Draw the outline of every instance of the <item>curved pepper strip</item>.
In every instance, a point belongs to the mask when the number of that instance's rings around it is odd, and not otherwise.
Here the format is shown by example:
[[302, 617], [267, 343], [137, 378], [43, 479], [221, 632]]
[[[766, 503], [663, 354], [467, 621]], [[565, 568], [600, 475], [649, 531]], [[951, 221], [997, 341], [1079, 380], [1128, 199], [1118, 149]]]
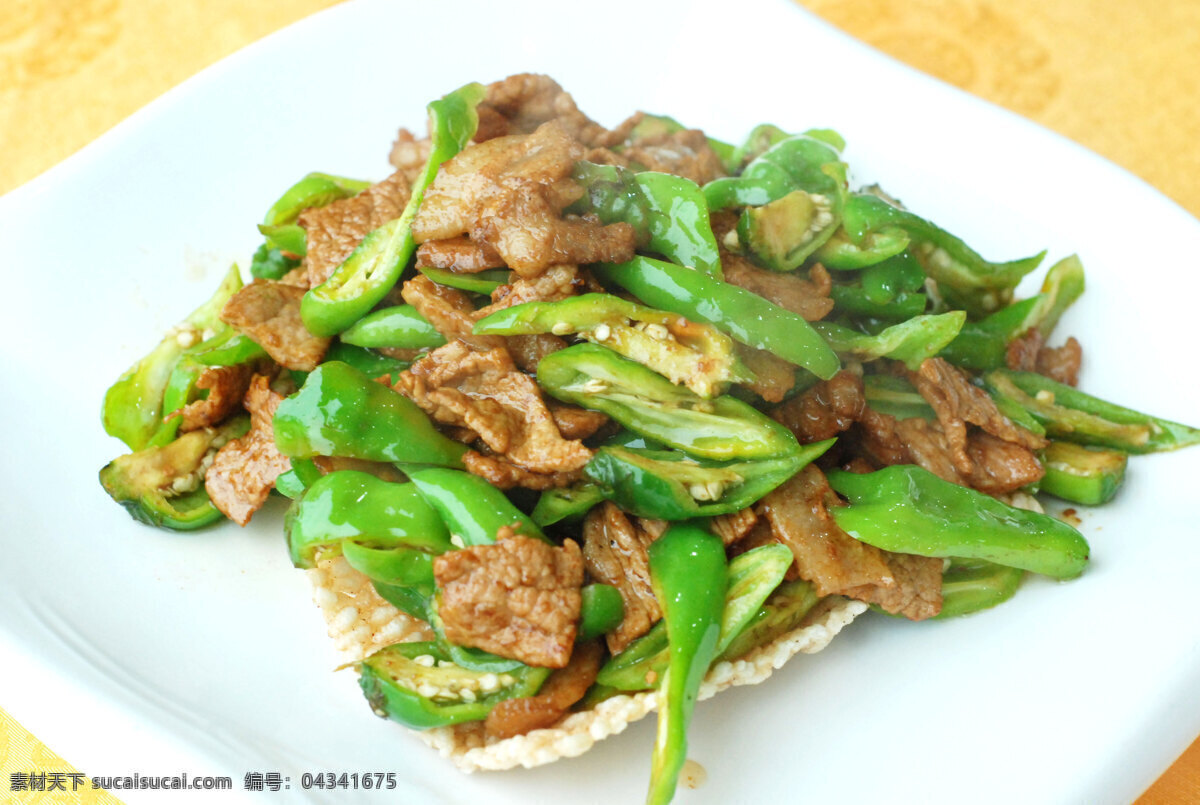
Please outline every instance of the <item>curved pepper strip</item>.
[[1044, 426], [1047, 436], [1080, 444], [1111, 448], [1137, 454], [1165, 451], [1200, 443], [1200, 429], [1149, 415], [1105, 401], [1036, 373], [997, 370], [984, 375], [985, 385], [994, 396], [1005, 397], [1022, 407]]
[[839, 270], [857, 270], [871, 266], [903, 253], [909, 244], [909, 237], [902, 229], [891, 227], [868, 233], [859, 243], [851, 241], [844, 228], [840, 227], [814, 251], [814, 259], [828, 268]]
[[918, 260], [928, 276], [935, 280], [940, 294], [950, 306], [966, 310], [972, 318], [977, 318], [999, 309], [1011, 300], [1013, 291], [1021, 279], [1040, 264], [1045, 255], [1044, 251], [1030, 257], [1001, 263], [987, 261], [960, 239], [928, 221], [889, 203], [880, 197], [867, 193], [857, 193], [850, 196], [843, 206], [843, 225], [851, 240], [858, 244], [870, 233], [889, 228], [900, 228], [911, 238], [910, 251]]
[[736, 207], [766, 205], [796, 190], [838, 198], [845, 192], [845, 178], [846, 166], [840, 159], [839, 150], [824, 139], [820, 139], [812, 133], [794, 135], [776, 143], [750, 162], [739, 176], [719, 178], [707, 183], [703, 189], [710, 212]]
[[1072, 255], [1051, 266], [1037, 295], [1011, 304], [978, 321], [967, 323], [957, 337], [941, 352], [941, 357], [962, 367], [978, 371], [986, 371], [1006, 367], [1006, 351], [1010, 343], [1035, 328], [1046, 338], [1050, 335], [1064, 311], [1081, 296], [1085, 288], [1083, 268], [1078, 256]]
[[509, 283], [511, 272], [507, 269], [498, 269], [488, 270], [472, 273], [459, 273], [444, 269], [428, 267], [421, 267], [417, 269], [428, 278], [439, 284], [458, 289], [484, 295], [489, 295], [498, 288]]
[[576, 643], [582, 643], [597, 638], [619, 626], [624, 617], [624, 604], [620, 591], [612, 585], [593, 583], [581, 587], [581, 614], [576, 636]]
[[705, 529], [691, 524], [675, 524], [648, 548], [651, 582], [662, 611], [668, 635], [669, 664], [658, 695], [659, 716], [647, 805], [664, 805], [672, 800], [679, 773], [686, 759], [687, 731], [700, 685], [717, 651], [722, 614], [725, 608], [726, 572], [725, 552], [721, 539]]
[[[376, 715], [394, 720], [412, 729], [423, 730], [465, 722], [484, 720], [499, 701], [535, 695], [552, 671], [548, 669], [522, 665], [495, 678], [498, 688], [485, 688], [486, 672], [476, 672], [454, 665], [444, 665], [452, 659], [436, 642], [393, 643], [355, 665], [360, 674], [360, 686]], [[422, 657], [432, 658], [432, 662], [417, 662]], [[462, 691], [470, 691], [470, 700], [462, 696]], [[433, 693], [427, 697], [420, 690]]]
[[834, 283], [830, 294], [835, 303], [834, 310], [856, 317], [867, 317], [886, 320], [905, 320], [924, 312], [928, 299], [924, 294], [925, 273], [918, 261], [908, 253], [901, 253], [869, 266], [857, 274], [852, 284]]
[[847, 355], [866, 361], [887, 357], [902, 362], [911, 370], [916, 371], [925, 359], [936, 355], [954, 340], [967, 318], [964, 311], [952, 311], [944, 314], [918, 316], [889, 327], [874, 335], [859, 332], [832, 322], [823, 321], [815, 322], [813, 326], [839, 355]]
[[751, 380], [752, 376], [736, 357], [732, 338], [708, 325], [692, 322], [677, 314], [652, 309], [610, 294], [591, 293], [552, 302], [529, 302], [500, 310], [476, 322], [473, 330], [475, 334], [520, 335], [550, 333], [561, 335], [575, 333], [655, 370], [676, 384], [682, 384], [701, 396], [709, 398], [718, 394], [731, 383]]
[[294, 565], [299, 568], [313, 568], [320, 556], [337, 555], [344, 541], [353, 540], [366, 547], [381, 548], [413, 548], [438, 555], [453, 548], [448, 531], [437, 511], [427, 503], [414, 484], [386, 482], [368, 473], [351, 470], [331, 472], [315, 481], [289, 509], [284, 523], [290, 553]]
[[943, 574], [942, 587], [942, 608], [935, 618], [944, 619], [972, 613], [997, 606], [1015, 595], [1025, 575], [1023, 570], [981, 560], [954, 558]]
[[366, 546], [355, 540], [344, 540], [341, 545], [342, 554], [349, 565], [375, 582], [391, 585], [408, 587], [429, 596], [434, 593], [433, 554], [413, 548], [403, 547], [381, 548]]
[[620, 447], [601, 447], [585, 468], [584, 475], [594, 483], [601, 495], [635, 516], [673, 521], [730, 514], [752, 505], [829, 449], [836, 440], [830, 439], [801, 447], [797, 452], [776, 458], [750, 462], [725, 462], [697, 461], [675, 451], [640, 450]]
[[327, 361], [310, 373], [300, 391], [280, 403], [273, 420], [276, 445], [281, 453], [290, 457], [309, 458], [316, 455], [352, 457], [385, 462], [406, 462], [444, 466], [460, 466], [467, 447], [442, 435], [419, 407], [404, 396], [341, 361]]
[[[287, 190], [269, 209], [258, 229], [267, 238], [262, 248], [268, 251], [264, 260], [271, 260], [270, 255], [277, 254], [282, 259], [303, 257], [306, 253], [307, 232], [295, 222], [306, 209], [325, 206], [335, 201], [353, 196], [369, 187], [372, 183], [328, 174], [314, 172], [307, 175]], [[253, 275], [258, 278], [260, 273], [255, 273], [252, 266]]]
[[955, 557], [985, 560], [1062, 579], [1077, 578], [1088, 562], [1089, 544], [1077, 530], [1054, 517], [1009, 506], [985, 494], [943, 480], [917, 465], [896, 465], [872, 473], [858, 474], [833, 469], [826, 474], [833, 489], [849, 499], [851, 505], [830, 510], [839, 527], [855, 538], [884, 550], [934, 557]]
[[[535, 523], [545, 526], [564, 520], [577, 520], [583, 517], [592, 507], [605, 499], [604, 495], [596, 485], [589, 481], [581, 481], [569, 487], [545, 490], [541, 494], [531, 516]], [[661, 444], [625, 429], [603, 441], [600, 447], [625, 447], [656, 450], [665, 448]]]
[[651, 307], [676, 313], [695, 321], [705, 322], [746, 345], [765, 350], [809, 371], [823, 379], [829, 379], [842, 367], [835, 353], [807, 321], [797, 314], [773, 304], [759, 295], [679, 266], [645, 257], [636, 257], [629, 262], [618, 264], [599, 264], [593, 267], [593, 274], [604, 281], [620, 286]]
[[769, 458], [794, 453], [799, 447], [792, 432], [749, 405], [728, 395], [706, 400], [639, 364], [597, 345], [580, 344], [550, 354], [542, 359], [537, 370], [538, 383], [547, 392], [558, 399], [603, 412], [630, 430], [696, 457], [723, 460]]
[[654, 172], [635, 173], [619, 166], [602, 165], [581, 161], [573, 169], [572, 178], [586, 189], [585, 196], [569, 208], [570, 213], [595, 213], [605, 225], [624, 221], [633, 227], [640, 245], [680, 265], [688, 266], [720, 280], [722, 276], [718, 247], [710, 225], [709, 209], [700, 187], [688, 179], [670, 174]]
[[510, 527], [516, 534], [549, 542], [536, 523], [511, 503], [504, 493], [481, 478], [470, 473], [440, 468], [409, 469], [403, 468], [423, 497], [438, 513], [453, 535], [460, 538], [464, 547], [495, 544], [497, 532], [504, 527]]
[[411, 305], [406, 304], [380, 309], [367, 315], [342, 332], [339, 339], [345, 343], [367, 348], [427, 349], [445, 345], [445, 338]]
[[[181, 343], [176, 331], [172, 331], [148, 354], [132, 366], [106, 391], [102, 407], [102, 421], [106, 433], [122, 440], [132, 450], [137, 451], [146, 447], [163, 424], [163, 395], [176, 364], [187, 348]], [[215, 329], [221, 324], [219, 314], [226, 302], [243, 286], [240, 274], [235, 264], [228, 271], [214, 295], [205, 303], [191, 313], [181, 324], [182, 329], [197, 334], [207, 329]]]
[[476, 107], [485, 94], [484, 86], [473, 82], [429, 104], [431, 150], [424, 169], [414, 183], [411, 196], [401, 216], [372, 231], [323, 284], [309, 290], [302, 299], [301, 316], [307, 329], [317, 336], [332, 336], [346, 329], [380, 302], [397, 282], [415, 249], [411, 226], [427, 189], [434, 179], [441, 164], [461, 151], [474, 135], [478, 122]]

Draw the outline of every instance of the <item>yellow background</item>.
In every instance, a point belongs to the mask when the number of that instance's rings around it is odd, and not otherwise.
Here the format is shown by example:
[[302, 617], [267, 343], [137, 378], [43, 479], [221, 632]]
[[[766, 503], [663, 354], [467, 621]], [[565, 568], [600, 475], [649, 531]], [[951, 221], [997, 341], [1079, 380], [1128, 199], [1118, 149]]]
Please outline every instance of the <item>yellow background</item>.
[[[918, 68], [1048, 126], [1134, 172], [1194, 213], [1200, 216], [1200, 1], [1164, 0], [1154, 3], [1119, 0], [801, 0], [802, 4], [858, 38]], [[20, 185], [70, 155], [153, 98], [222, 57], [301, 17], [334, 4], [332, 0], [0, 0], [0, 194]], [[69, 772], [72, 768], [0, 709], [0, 804], [40, 802], [117, 803], [104, 792], [42, 795], [8, 793], [10, 774], [35, 768]], [[1140, 805], [1200, 802], [1200, 741], [1140, 800]]]

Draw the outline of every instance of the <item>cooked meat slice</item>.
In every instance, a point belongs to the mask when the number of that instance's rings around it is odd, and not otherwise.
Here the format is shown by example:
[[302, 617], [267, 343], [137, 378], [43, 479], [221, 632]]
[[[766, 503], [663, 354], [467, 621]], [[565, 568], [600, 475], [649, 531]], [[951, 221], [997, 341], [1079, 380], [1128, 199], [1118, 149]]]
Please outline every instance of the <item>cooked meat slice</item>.
[[820, 382], [803, 393], [776, 407], [770, 413], [771, 417], [792, 431], [803, 445], [831, 438], [846, 430], [864, 414], [865, 400], [862, 379], [852, 372], [843, 369], [827, 381]]
[[[497, 488], [506, 490], [517, 487], [538, 491], [569, 486], [582, 479], [582, 470], [543, 473], [531, 471], [515, 465], [501, 457], [483, 454], [472, 450], [463, 455], [464, 467], [470, 472], [484, 479]], [[469, 431], [471, 438], [461, 439], [466, 442], [474, 441], [475, 436], [474, 431]]]
[[473, 335], [473, 328], [477, 313], [468, 296], [462, 291], [436, 283], [423, 275], [419, 274], [402, 285], [402, 297], [404, 301], [414, 306], [421, 314], [439, 333], [449, 341], [460, 339], [481, 350], [503, 349], [506, 339], [502, 336]]
[[892, 577], [879, 549], [854, 539], [840, 528], [828, 511], [829, 507], [843, 505], [819, 468], [809, 464], [791, 479], [768, 495], [755, 507], [757, 513], [769, 522], [775, 538], [792, 551], [800, 578], [811, 581], [820, 597], [864, 585], [891, 585]]
[[481, 318], [494, 312], [528, 302], [551, 302], [563, 300], [584, 291], [587, 281], [581, 276], [576, 266], [568, 264], [549, 267], [544, 273], [532, 278], [516, 278], [512, 283], [498, 287], [491, 295], [492, 304], [478, 310], [478, 317]]
[[535, 666], [563, 668], [569, 663], [580, 613], [583, 560], [578, 544], [567, 539], [561, 549], [520, 535], [504, 535], [495, 544], [470, 547], [445, 553], [434, 560], [434, 576], [441, 595], [438, 611], [448, 640], [460, 646], [474, 647]]
[[967, 423], [971, 423], [1000, 438], [1033, 449], [1044, 447], [1046, 442], [1043, 438], [1015, 424], [1000, 412], [991, 398], [985, 391], [973, 385], [964, 373], [941, 358], [930, 358], [923, 361], [918, 371], [909, 375], [919, 392], [934, 409], [946, 438], [955, 467], [964, 476], [972, 472], [972, 462], [966, 450], [967, 440]]
[[222, 421], [240, 407], [254, 375], [254, 366], [247, 364], [239, 366], [208, 367], [200, 375], [195, 384], [196, 388], [209, 390], [207, 397], [190, 403], [179, 410], [182, 418], [179, 431], [186, 432], [212, 426]]
[[906, 617], [912, 620], [922, 620], [935, 616], [942, 610], [942, 578], [944, 562], [942, 558], [933, 558], [884, 551], [883, 556], [895, 583], [888, 586], [868, 585], [847, 590], [844, 594], [849, 597], [876, 604], [889, 613]]
[[307, 291], [310, 287], [310, 280], [307, 265], [303, 260], [299, 265], [288, 272], [279, 279], [279, 283], [299, 287]]
[[754, 380], [743, 384], [768, 402], [781, 402], [795, 384], [795, 366], [769, 352], [744, 345], [736, 342], [734, 346], [736, 355], [754, 375]]
[[1008, 368], [1015, 371], [1035, 371], [1038, 353], [1044, 347], [1044, 339], [1040, 331], [1036, 328], [1032, 328], [1023, 335], [1010, 341], [1006, 349], [1005, 361]]
[[229, 442], [218, 451], [205, 475], [205, 487], [215, 506], [233, 521], [244, 526], [266, 500], [277, 476], [291, 467], [290, 459], [279, 452], [275, 444], [272, 420], [276, 409], [285, 397], [271, 389], [269, 378], [258, 374], [252, 380], [243, 402], [251, 417], [251, 428], [244, 436]]
[[221, 311], [220, 318], [254, 340], [278, 363], [288, 369], [311, 371], [320, 363], [330, 343], [330, 339], [315, 336], [306, 329], [300, 316], [300, 307], [305, 291], [301, 288], [266, 279], [258, 279], [247, 285], [232, 296]]
[[409, 188], [413, 185], [425, 166], [431, 149], [431, 140], [427, 137], [419, 139], [409, 130], [401, 128], [398, 132], [389, 155], [389, 163], [406, 178]]
[[[759, 517], [755, 523], [742, 538], [728, 545], [727, 552], [730, 559], [759, 547], [772, 544], [781, 544], [775, 536], [770, 524], [765, 518]], [[799, 575], [794, 561], [789, 567], [785, 575], [785, 580], [792, 581], [799, 579]]]
[[506, 264], [522, 276], [535, 276], [554, 264], [628, 261], [634, 253], [634, 232], [628, 224], [620, 223], [604, 226], [593, 218], [563, 217], [561, 212], [584, 192], [569, 176], [574, 165], [583, 155], [583, 148], [556, 120], [539, 127], [533, 134], [501, 137], [469, 147], [445, 163], [427, 193], [412, 228], [417, 243], [469, 234], [473, 241], [487, 244], [500, 254]]
[[307, 232], [307, 250], [305, 261], [309, 274], [309, 284], [313, 287], [324, 283], [359, 244], [369, 232], [400, 216], [409, 199], [411, 182], [400, 170], [353, 197], [336, 201], [323, 207], [309, 209], [299, 215], [298, 222]]
[[583, 530], [583, 555], [589, 575], [595, 581], [615, 586], [620, 591], [624, 605], [624, 619], [618, 628], [608, 633], [606, 637], [609, 650], [614, 656], [635, 639], [645, 633], [663, 616], [651, 585], [647, 548], [653, 540], [646, 532], [639, 528], [614, 504], [606, 502], [592, 509], [585, 519]]
[[878, 464], [884, 466], [906, 463], [908, 454], [904, 444], [896, 432], [897, 420], [890, 415], [878, 412], [865, 405], [858, 419], [858, 430], [859, 443], [863, 450]]
[[896, 436], [902, 444], [905, 454], [901, 460], [889, 463], [913, 463], [949, 482], [966, 485], [964, 477], [959, 471], [946, 436], [939, 425], [920, 418], [908, 418], [895, 422], [894, 427]]
[[431, 352], [400, 375], [395, 388], [410, 398], [440, 424], [473, 429], [492, 451], [518, 467], [535, 473], [550, 474], [580, 470], [590, 458], [592, 452], [579, 441], [563, 439], [535, 381], [517, 369], [504, 348], [480, 350], [463, 341], [454, 341]]
[[491, 269], [504, 267], [503, 259], [487, 243], [478, 243], [464, 236], [447, 239], [428, 241], [422, 244], [417, 251], [417, 267], [428, 267], [444, 269], [459, 273], [473, 273]]
[[1036, 359], [1035, 371], [1056, 381], [1071, 386], [1077, 386], [1082, 357], [1082, 349], [1078, 340], [1070, 336], [1063, 346], [1055, 348], [1045, 347], [1040, 350]]
[[1045, 475], [1045, 469], [1034, 453], [1027, 448], [998, 438], [981, 430], [970, 435], [967, 450], [973, 462], [973, 470], [966, 480], [967, 485], [988, 494], [1001, 494], [1011, 492], [1040, 480]]
[[637, 139], [623, 149], [620, 155], [637, 169], [675, 174], [702, 185], [726, 174], [722, 161], [710, 145], [703, 131], [690, 129]]
[[587, 145], [607, 144], [612, 138], [605, 128], [594, 122], [580, 111], [571, 96], [549, 76], [534, 74], [517, 74], [488, 85], [484, 100], [478, 105], [479, 125], [475, 138], [476, 142], [483, 142], [500, 136], [531, 133], [548, 121], [555, 120], [576, 139]]
[[759, 516], [749, 507], [732, 513], [712, 518], [710, 525], [713, 532], [720, 537], [726, 546], [733, 544], [747, 535], [759, 521]]
[[833, 308], [833, 301], [829, 296], [832, 285], [828, 272], [819, 264], [813, 265], [807, 280], [794, 273], [781, 273], [757, 267], [744, 257], [723, 251], [721, 257], [725, 281], [761, 296], [779, 306], [796, 313], [808, 321], [816, 321], [825, 317]]
[[[547, 333], [530, 335], [516, 335], [506, 337], [506, 346], [515, 363], [524, 371], [531, 374], [536, 374], [537, 367], [542, 358], [567, 346], [566, 342], [560, 337]], [[578, 438], [570, 436], [563, 435], [567, 438]]]
[[597, 411], [592, 411], [560, 402], [556, 400], [547, 400], [548, 406], [555, 423], [563, 437], [567, 439], [585, 439], [591, 436], [609, 421], [607, 415]]
[[564, 717], [571, 706], [582, 699], [595, 680], [603, 660], [603, 649], [598, 641], [589, 641], [576, 647], [567, 666], [553, 673], [535, 696], [501, 701], [487, 716], [485, 727], [489, 735], [502, 739], [525, 734], [533, 730], [552, 726]]

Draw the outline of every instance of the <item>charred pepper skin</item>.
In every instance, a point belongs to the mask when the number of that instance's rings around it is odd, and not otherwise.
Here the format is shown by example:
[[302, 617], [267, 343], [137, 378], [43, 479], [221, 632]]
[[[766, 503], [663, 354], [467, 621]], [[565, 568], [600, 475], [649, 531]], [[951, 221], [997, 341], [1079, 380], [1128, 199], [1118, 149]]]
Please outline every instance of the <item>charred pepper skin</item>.
[[620, 264], [600, 264], [593, 267], [593, 274], [603, 281], [620, 286], [651, 307], [676, 313], [694, 321], [707, 323], [743, 344], [770, 352], [824, 379], [832, 377], [842, 367], [836, 354], [809, 323], [797, 314], [773, 304], [761, 296], [733, 285], [718, 281], [692, 270], [646, 257], [636, 257], [631, 261]]
[[411, 227], [426, 190], [432, 183], [441, 164], [461, 151], [473, 136], [478, 124], [476, 108], [486, 92], [481, 84], [471, 83], [429, 104], [431, 151], [423, 172], [414, 183], [411, 197], [400, 217], [372, 231], [323, 284], [309, 290], [302, 299], [301, 315], [307, 330], [318, 336], [336, 335], [352, 325], [381, 301], [397, 282], [415, 250]]
[[833, 489], [849, 499], [851, 505], [830, 510], [839, 527], [855, 538], [885, 550], [924, 556], [981, 559], [1062, 579], [1076, 578], [1087, 568], [1089, 545], [1077, 529], [1051, 516], [1015, 508], [982, 493], [943, 480], [915, 465], [895, 465], [872, 473], [857, 474], [835, 469], [826, 474]]
[[443, 466], [462, 466], [461, 459], [467, 447], [440, 434], [422, 410], [405, 397], [343, 362], [328, 361], [309, 374], [299, 392], [281, 402], [273, 420], [276, 445], [283, 454], [293, 458], [309, 458], [316, 455], [352, 457], [385, 462], [407, 462]]

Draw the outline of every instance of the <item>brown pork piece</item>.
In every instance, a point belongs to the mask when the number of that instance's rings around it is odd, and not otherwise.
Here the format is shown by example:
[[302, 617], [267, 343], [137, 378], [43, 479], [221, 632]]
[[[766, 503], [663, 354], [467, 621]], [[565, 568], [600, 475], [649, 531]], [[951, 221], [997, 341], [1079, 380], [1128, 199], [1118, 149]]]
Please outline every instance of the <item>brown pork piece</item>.
[[621, 594], [624, 606], [624, 617], [620, 625], [605, 636], [609, 650], [614, 656], [647, 631], [663, 616], [651, 584], [649, 567], [648, 548], [654, 538], [637, 526], [614, 504], [606, 502], [593, 508], [586, 517], [583, 528], [583, 555], [589, 575], [595, 581], [615, 586]]
[[695, 129], [688, 129], [639, 138], [629, 143], [620, 153], [636, 170], [663, 172], [681, 176], [701, 185], [726, 175], [723, 163], [709, 143], [703, 131]]
[[820, 382], [808, 390], [771, 410], [770, 416], [793, 432], [800, 443], [805, 444], [826, 440], [835, 436], [851, 427], [863, 414], [866, 406], [862, 379], [849, 370], [842, 370], [826, 381]]
[[995, 495], [1009, 493], [1041, 480], [1045, 473], [1045, 469], [1034, 453], [1027, 448], [998, 438], [981, 431], [970, 434], [967, 449], [973, 463], [973, 469], [965, 484], [982, 492]]
[[556, 121], [550, 121], [531, 134], [500, 137], [469, 147], [442, 165], [437, 178], [429, 188], [413, 225], [413, 237], [419, 243], [469, 234], [473, 242], [485, 243], [500, 254], [506, 265], [522, 276], [536, 276], [552, 265], [626, 261], [634, 255], [635, 237], [632, 227], [622, 222], [604, 226], [592, 217], [563, 217], [563, 210], [583, 195], [583, 189], [570, 178], [573, 166], [584, 155], [583, 147]]
[[476, 312], [479, 319], [497, 311], [529, 302], [549, 302], [560, 301], [585, 291], [588, 285], [588, 280], [581, 276], [577, 266], [569, 264], [550, 266], [543, 274], [528, 278], [517, 277], [512, 283], [498, 287], [491, 295], [492, 303]]
[[888, 462], [896, 464], [910, 463], [918, 465], [946, 481], [962, 485], [968, 485], [959, 471], [946, 436], [939, 424], [915, 417], [893, 422], [895, 433], [905, 452], [900, 461]]
[[816, 264], [811, 268], [807, 280], [794, 273], [783, 273], [757, 267], [746, 258], [722, 251], [721, 258], [725, 281], [763, 297], [777, 305], [798, 314], [808, 321], [816, 321], [825, 317], [833, 308], [833, 301], [829, 296], [832, 286], [829, 274], [823, 266]]
[[395, 389], [411, 399], [440, 424], [472, 429], [491, 451], [518, 468], [537, 474], [571, 473], [583, 469], [592, 452], [579, 441], [563, 439], [535, 381], [518, 370], [505, 348], [479, 349], [461, 340], [436, 348], [399, 376]]
[[323, 207], [309, 209], [300, 214], [297, 223], [306, 230], [307, 246], [305, 261], [308, 270], [310, 287], [315, 287], [325, 282], [360, 243], [369, 232], [400, 216], [409, 200], [411, 182], [402, 172], [398, 171], [387, 178], [352, 197], [335, 201]]
[[745, 537], [759, 522], [759, 518], [752, 508], [748, 507], [732, 513], [713, 517], [710, 522], [711, 530], [722, 539], [723, 544], [727, 547]]
[[586, 145], [604, 145], [617, 143], [625, 139], [623, 134], [617, 139], [601, 125], [593, 121], [579, 110], [570, 94], [549, 76], [536, 74], [517, 74], [488, 85], [484, 99], [478, 106], [479, 125], [474, 139], [479, 143], [502, 136], [532, 133], [548, 121], [554, 120], [575, 139]]
[[305, 292], [303, 288], [266, 279], [257, 279], [234, 294], [225, 305], [220, 314], [221, 320], [248, 336], [257, 343], [278, 363], [286, 368], [303, 371], [313, 371], [321, 361], [330, 344], [330, 339], [318, 337], [309, 332], [302, 321], [300, 307]]
[[769, 523], [775, 539], [789, 548], [795, 558], [799, 578], [812, 582], [818, 595], [825, 596], [865, 585], [888, 586], [893, 583], [891, 573], [879, 549], [855, 539], [841, 529], [828, 511], [830, 507], [844, 505], [830, 487], [823, 473], [811, 463], [756, 505], [756, 512]]
[[1005, 360], [1007, 368], [1016, 371], [1035, 371], [1038, 353], [1044, 347], [1044, 338], [1038, 328], [1032, 328], [1021, 336], [1010, 341], [1006, 349]]
[[[493, 455], [488, 455], [472, 450], [464, 454], [463, 459], [465, 469], [489, 482], [493, 486], [505, 490], [517, 487], [538, 491], [549, 489], [563, 488], [571, 485], [582, 479], [582, 469], [569, 471], [543, 473], [531, 471], [515, 465], [501, 457]], [[471, 431], [472, 438], [459, 440], [469, 443], [475, 439]]]
[[458, 273], [468, 274], [504, 267], [503, 259], [487, 243], [478, 243], [465, 236], [424, 242], [417, 250], [417, 266], [443, 269]]
[[943, 559], [883, 551], [883, 557], [894, 580], [893, 584], [887, 586], [867, 585], [846, 590], [843, 594], [849, 597], [878, 605], [887, 612], [918, 621], [933, 617], [940, 613], [942, 604], [942, 579], [944, 563]]
[[865, 405], [857, 421], [857, 433], [860, 446], [874, 462], [882, 466], [889, 466], [908, 462], [908, 451], [896, 432], [897, 421], [893, 416], [878, 412]]
[[1030, 449], [1040, 449], [1046, 445], [1046, 440], [1015, 424], [1000, 412], [991, 398], [984, 390], [972, 384], [965, 373], [940, 358], [929, 358], [923, 361], [918, 371], [908, 374], [917, 390], [935, 411], [950, 448], [950, 454], [959, 473], [965, 476], [972, 472], [972, 463], [967, 451], [967, 423], [971, 423], [1000, 438]]
[[589, 410], [550, 399], [547, 404], [553, 418], [563, 438], [570, 439], [585, 439], [593, 435], [610, 420], [606, 415], [597, 411]]
[[796, 369], [791, 363], [768, 352], [735, 342], [734, 347], [736, 355], [754, 376], [754, 380], [741, 383], [768, 402], [781, 402], [789, 391], [795, 386]]
[[1077, 386], [1082, 357], [1082, 347], [1078, 340], [1073, 337], [1069, 337], [1063, 346], [1055, 348], [1045, 347], [1040, 350], [1036, 360], [1035, 371], [1051, 379], [1069, 386]]
[[181, 422], [179, 428], [180, 432], [186, 432], [216, 425], [240, 408], [254, 374], [254, 365], [247, 364], [236, 366], [207, 367], [195, 381], [196, 388], [210, 392], [205, 398], [193, 401], [180, 409]]
[[504, 336], [473, 335], [473, 328], [476, 317], [476, 311], [468, 296], [462, 291], [436, 283], [423, 275], [419, 274], [412, 279], [405, 282], [402, 287], [402, 299], [414, 307], [441, 335], [452, 342], [459, 338], [479, 349], [503, 349], [505, 342]]
[[553, 673], [535, 696], [503, 700], [486, 716], [485, 727], [488, 735], [501, 739], [525, 734], [533, 730], [552, 726], [566, 715], [570, 707], [581, 699], [594, 682], [602, 664], [604, 653], [599, 641], [589, 641], [576, 647], [567, 666]]
[[243, 402], [251, 417], [251, 428], [244, 436], [229, 442], [219, 449], [205, 475], [205, 488], [216, 508], [239, 525], [246, 525], [254, 513], [264, 504], [279, 474], [292, 468], [290, 459], [279, 452], [275, 442], [272, 421], [275, 411], [285, 397], [271, 389], [269, 378], [257, 374], [252, 380]]
[[[514, 335], [506, 337], [506, 346], [515, 363], [524, 371], [531, 374], [535, 374], [539, 363], [545, 356], [565, 348], [568, 344], [562, 338], [548, 333], [528, 335]], [[564, 433], [565, 438], [583, 438], [568, 435]]]
[[496, 543], [450, 551], [434, 559], [434, 576], [441, 595], [438, 611], [448, 640], [457, 645], [478, 648], [531, 665], [561, 669], [569, 663], [580, 613], [584, 563], [578, 544], [566, 539], [562, 548], [509, 532], [500, 535]]
[[401, 128], [398, 133], [389, 155], [389, 163], [405, 178], [408, 187], [412, 187], [424, 169], [431, 150], [431, 140], [427, 137], [419, 139], [409, 130]]

